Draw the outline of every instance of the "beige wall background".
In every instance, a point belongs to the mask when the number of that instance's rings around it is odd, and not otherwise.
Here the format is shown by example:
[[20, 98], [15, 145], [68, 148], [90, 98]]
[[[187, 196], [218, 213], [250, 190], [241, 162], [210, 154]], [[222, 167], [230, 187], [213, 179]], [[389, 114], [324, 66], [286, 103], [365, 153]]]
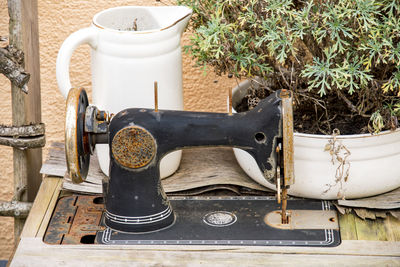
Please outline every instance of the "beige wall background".
[[[42, 111], [42, 120], [46, 125], [46, 146], [43, 150], [43, 158], [46, 158], [50, 144], [55, 141], [63, 141], [64, 137], [65, 100], [59, 92], [57, 86], [55, 72], [56, 57], [59, 48], [68, 35], [77, 30], [90, 25], [92, 17], [99, 11], [112, 7], [126, 5], [171, 5], [171, 1], [140, 0], [135, 1], [119, 0], [109, 1], [103, 0], [38, 0], [39, 26], [40, 58], [41, 91]], [[190, 56], [183, 54], [183, 81], [185, 110], [225, 112], [226, 108], [227, 89], [234, 87], [238, 83], [233, 79], [215, 76], [210, 68], [205, 76], [202, 70], [195, 68]], [[84, 86], [90, 92], [91, 83], [90, 68], [90, 50], [88, 46], [82, 46], [77, 49], [72, 58], [70, 68], [71, 81], [73, 86]], [[0, 145], [0, 199], [10, 201], [13, 195], [13, 176], [12, 149]], [[13, 218], [0, 217], [0, 259], [8, 259], [14, 246], [13, 237]], [[11, 124], [11, 102], [10, 83], [4, 76], [0, 75], [0, 124]], [[0, 36], [8, 36], [8, 13], [6, 0], [0, 0]], [[182, 44], [188, 44], [188, 37], [190, 33], [186, 32], [183, 37]], [[2, 42], [1, 46], [6, 45]]]

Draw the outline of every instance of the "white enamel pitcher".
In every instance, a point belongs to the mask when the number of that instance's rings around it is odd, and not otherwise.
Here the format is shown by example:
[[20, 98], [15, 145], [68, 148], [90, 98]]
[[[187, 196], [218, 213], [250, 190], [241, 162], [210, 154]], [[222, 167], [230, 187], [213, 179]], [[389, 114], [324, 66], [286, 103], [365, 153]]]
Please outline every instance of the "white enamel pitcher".
[[[186, 7], [179, 6], [151, 7], [127, 6], [113, 8], [103, 11], [95, 15], [90, 27], [79, 30], [68, 37], [61, 46], [58, 54], [56, 66], [56, 73], [58, 85], [62, 94], [66, 98], [71, 87], [69, 75], [69, 64], [72, 53], [80, 44], [89, 44], [91, 48], [92, 94], [93, 104], [99, 108], [115, 114], [123, 109], [137, 107], [154, 108], [154, 81], [158, 82], [158, 105], [159, 109], [183, 110], [182, 75], [182, 64], [180, 42], [181, 36], [190, 18], [192, 10]], [[169, 154], [161, 161], [160, 169], [161, 177], [166, 177], [174, 173], [179, 166], [182, 151], [176, 151]], [[102, 171], [108, 175], [109, 163], [109, 152], [108, 145], [97, 145], [96, 149]]]

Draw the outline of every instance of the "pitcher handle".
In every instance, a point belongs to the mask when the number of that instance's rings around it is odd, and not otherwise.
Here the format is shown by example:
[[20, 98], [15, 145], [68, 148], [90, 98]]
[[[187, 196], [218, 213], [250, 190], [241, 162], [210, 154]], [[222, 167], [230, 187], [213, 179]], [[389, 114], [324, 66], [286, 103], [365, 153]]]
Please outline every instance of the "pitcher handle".
[[70, 35], [63, 43], [58, 53], [56, 65], [56, 77], [59, 89], [65, 99], [66, 98], [70, 89], [72, 88], [70, 81], [69, 73], [69, 69], [70, 61], [72, 54], [77, 47], [82, 44], [88, 44], [93, 48], [91, 49], [96, 49], [97, 45], [97, 32], [93, 27], [88, 27], [77, 31]]

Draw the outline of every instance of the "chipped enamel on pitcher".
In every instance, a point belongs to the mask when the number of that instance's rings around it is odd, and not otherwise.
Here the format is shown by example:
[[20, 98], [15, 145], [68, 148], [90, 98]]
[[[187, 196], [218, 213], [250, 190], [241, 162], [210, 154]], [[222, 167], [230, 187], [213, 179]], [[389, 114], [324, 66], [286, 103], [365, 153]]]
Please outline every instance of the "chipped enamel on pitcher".
[[[183, 110], [182, 63], [180, 42], [181, 36], [190, 18], [192, 10], [186, 7], [178, 6], [156, 7], [143, 7], [127, 6], [112, 8], [101, 12], [95, 15], [90, 27], [79, 30], [68, 37], [61, 46], [57, 57], [56, 72], [58, 85], [62, 95], [66, 98], [71, 87], [69, 72], [70, 59], [74, 50], [81, 44], [89, 44], [91, 49], [92, 93], [93, 104], [100, 109], [115, 114], [124, 109], [137, 107], [154, 108], [154, 82], [158, 81], [158, 109]], [[164, 157], [160, 164], [161, 177], [166, 177], [174, 173], [179, 166], [182, 151], [175, 151]], [[108, 175], [109, 163], [109, 149], [107, 144], [96, 145], [97, 154], [102, 171]]]
[[[295, 182], [288, 191], [289, 195], [309, 198], [322, 199], [350, 199], [367, 197], [384, 193], [400, 187], [400, 129], [393, 131], [385, 131], [378, 134], [342, 135], [335, 136], [294, 133], [294, 166]], [[270, 189], [275, 190], [276, 186], [265, 179], [255, 160], [245, 151], [234, 147], [234, 154], [241, 168], [254, 180]], [[233, 89], [233, 107], [237, 106], [246, 93], [252, 81], [246, 80]], [[334, 151], [338, 152], [330, 154]]]

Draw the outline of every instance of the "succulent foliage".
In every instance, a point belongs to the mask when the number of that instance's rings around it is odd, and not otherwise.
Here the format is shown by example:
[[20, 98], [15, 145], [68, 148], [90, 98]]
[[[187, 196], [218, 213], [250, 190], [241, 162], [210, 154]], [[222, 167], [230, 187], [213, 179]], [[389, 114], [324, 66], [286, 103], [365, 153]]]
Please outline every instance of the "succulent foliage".
[[251, 0], [179, 0], [179, 4], [190, 6], [194, 12], [192, 22], [193, 32], [190, 45], [185, 47], [195, 58], [199, 66], [212, 66], [217, 73], [249, 78], [257, 76], [263, 77], [269, 81], [269, 91], [287, 87], [295, 92], [296, 101], [315, 107], [315, 115], [320, 132], [327, 133], [331, 132], [329, 123], [340, 111], [329, 106], [340, 101], [344, 105], [347, 113], [342, 116], [360, 116], [369, 121], [369, 130], [376, 132], [385, 129], [396, 128], [400, 110], [400, 0], [272, 0], [267, 1]]

